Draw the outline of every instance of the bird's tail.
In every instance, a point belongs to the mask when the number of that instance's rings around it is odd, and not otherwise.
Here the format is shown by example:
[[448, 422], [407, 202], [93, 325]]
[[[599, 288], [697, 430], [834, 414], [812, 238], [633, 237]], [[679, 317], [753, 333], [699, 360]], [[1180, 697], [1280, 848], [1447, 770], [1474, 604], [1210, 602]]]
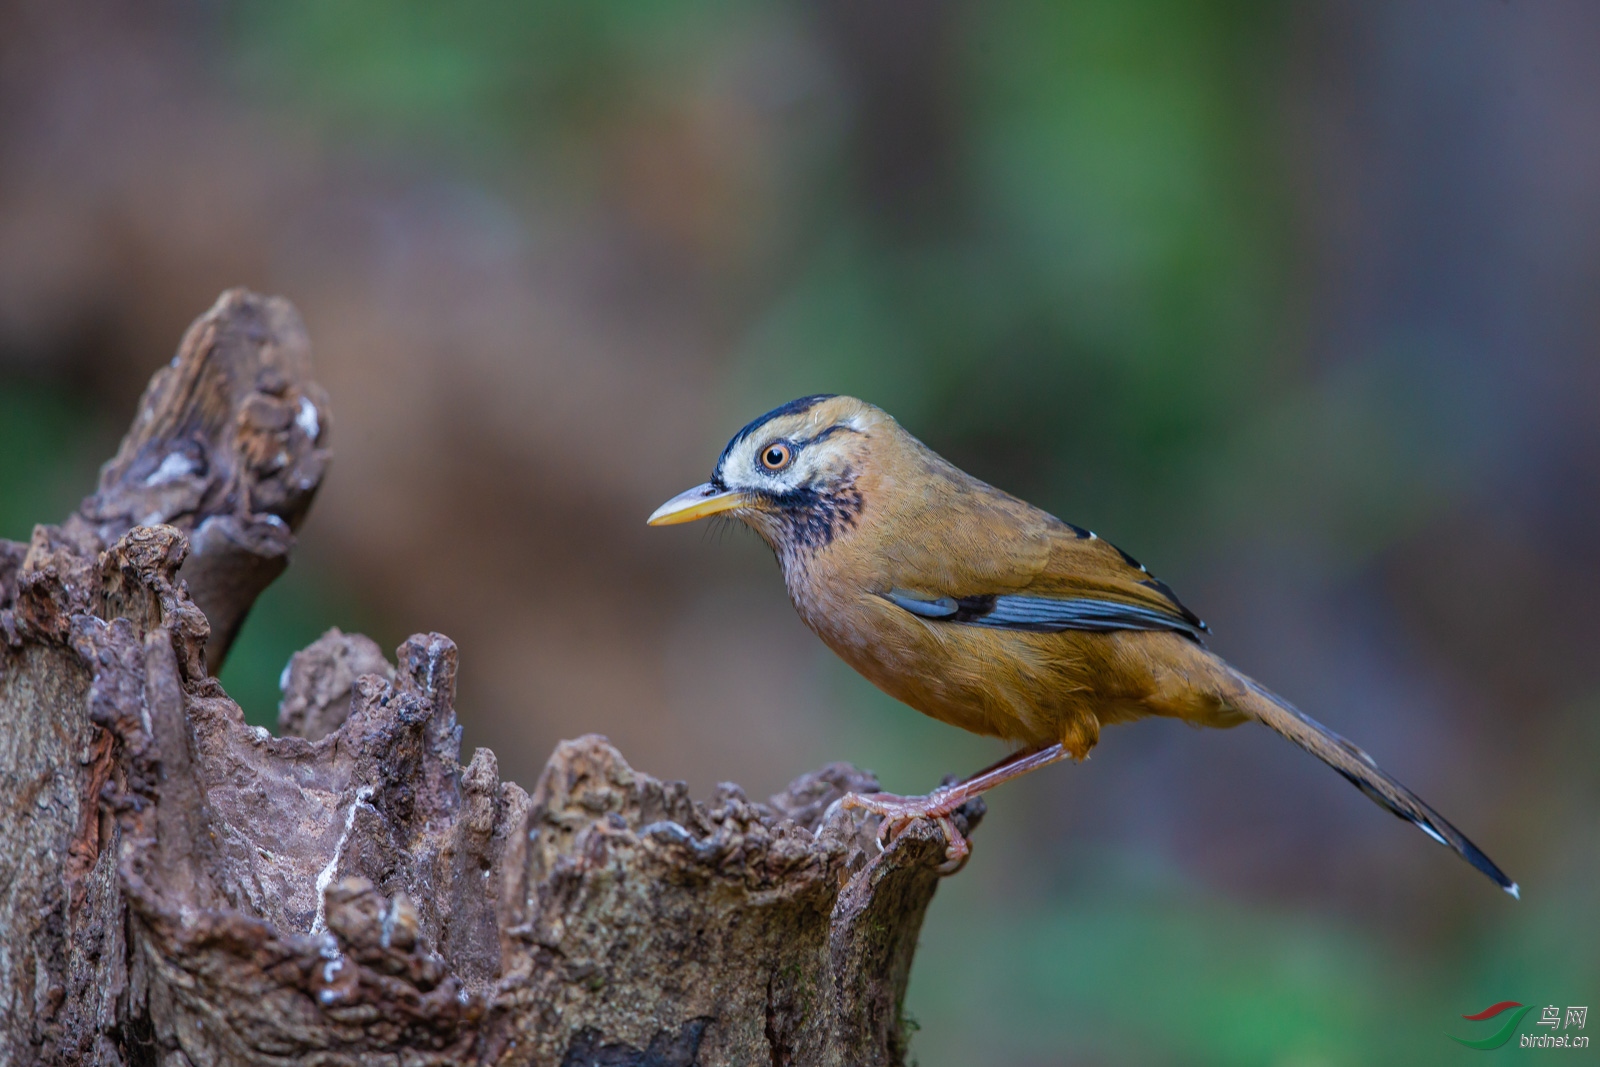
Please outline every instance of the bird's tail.
[[1232, 700], [1240, 711], [1260, 721], [1335, 769], [1375, 802], [1406, 821], [1412, 823], [1437, 842], [1450, 848], [1515, 898], [1520, 896], [1518, 886], [1460, 831], [1398, 781], [1379, 768], [1366, 752], [1317, 722], [1243, 673], [1230, 669], [1233, 679], [1244, 687], [1243, 699]]

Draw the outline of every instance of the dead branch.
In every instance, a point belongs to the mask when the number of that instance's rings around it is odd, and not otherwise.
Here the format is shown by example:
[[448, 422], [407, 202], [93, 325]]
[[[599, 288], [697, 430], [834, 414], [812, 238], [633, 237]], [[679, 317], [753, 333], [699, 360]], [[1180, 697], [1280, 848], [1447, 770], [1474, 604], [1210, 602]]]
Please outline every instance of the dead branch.
[[481, 748], [462, 766], [454, 705], [456, 646], [437, 633], [409, 638], [391, 666], [368, 639], [332, 631], [291, 662], [277, 737], [249, 725], [212, 675], [257, 595], [281, 572], [328, 462], [329, 402], [311, 376], [306, 333], [289, 303], [232, 290], [193, 325], [171, 365], [157, 372], [97, 492], [60, 526], [39, 526], [27, 546], [0, 541], [0, 1048], [0, 1062], [207, 1067], [214, 1064], [896, 1064], [905, 1058], [900, 1010], [918, 930], [936, 885], [942, 838], [917, 825], [879, 855], [874, 823], [827, 812], [843, 791], [876, 788], [872, 778], [841, 763], [804, 776], [764, 805], [726, 784], [706, 803], [634, 769], [600, 736], [561, 744], [530, 793], [498, 778], [494, 754]]

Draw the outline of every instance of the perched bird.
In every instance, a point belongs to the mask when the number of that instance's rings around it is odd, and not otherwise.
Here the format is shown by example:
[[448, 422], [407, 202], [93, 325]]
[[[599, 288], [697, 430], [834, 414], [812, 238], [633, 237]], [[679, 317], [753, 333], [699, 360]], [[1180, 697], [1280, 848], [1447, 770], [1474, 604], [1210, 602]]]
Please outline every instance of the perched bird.
[[780, 562], [789, 596], [805, 624], [850, 665], [889, 695], [940, 721], [1018, 744], [1017, 753], [966, 780], [918, 797], [852, 793], [843, 803], [884, 815], [880, 834], [893, 835], [917, 818], [935, 819], [947, 836], [949, 864], [963, 863], [969, 847], [950, 817], [963, 803], [995, 785], [1066, 757], [1085, 759], [1104, 726], [1158, 715], [1212, 728], [1259, 721], [1330, 765], [1378, 803], [1457, 853], [1515, 897], [1519, 888], [1462, 833], [1355, 747], [1205, 648], [1206, 625], [1132, 557], [1088, 530], [1060, 520], [963, 472], [922, 444], [881, 409], [850, 397], [817, 394], [781, 406], [741, 428], [719, 457], [710, 480], [667, 501], [648, 520], [651, 525], [677, 524], [723, 513], [743, 521], [769, 543]]

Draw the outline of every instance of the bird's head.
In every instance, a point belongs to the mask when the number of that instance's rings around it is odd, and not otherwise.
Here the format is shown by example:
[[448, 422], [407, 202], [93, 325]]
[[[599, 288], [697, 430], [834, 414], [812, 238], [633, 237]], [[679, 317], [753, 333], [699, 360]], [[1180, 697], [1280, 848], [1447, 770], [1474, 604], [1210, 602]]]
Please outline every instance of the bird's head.
[[751, 526], [781, 554], [822, 547], [854, 526], [864, 504], [857, 483], [870, 460], [872, 449], [896, 424], [878, 408], [852, 397], [817, 395], [794, 400], [759, 417], [735, 434], [720, 456], [709, 481], [668, 500], [648, 518], [651, 526], [688, 522], [718, 514], [727, 514]]

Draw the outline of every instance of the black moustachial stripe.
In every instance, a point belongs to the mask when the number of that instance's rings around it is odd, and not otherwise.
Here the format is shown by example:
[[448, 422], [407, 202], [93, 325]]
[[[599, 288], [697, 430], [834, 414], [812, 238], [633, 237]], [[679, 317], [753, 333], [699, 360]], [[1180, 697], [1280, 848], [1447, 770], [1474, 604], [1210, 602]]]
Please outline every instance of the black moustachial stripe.
[[854, 471], [847, 467], [834, 482], [824, 489], [804, 487], [773, 494], [769, 498], [786, 530], [785, 549], [799, 553], [809, 553], [826, 546], [841, 533], [855, 526], [863, 508], [863, 496], [856, 487]]

